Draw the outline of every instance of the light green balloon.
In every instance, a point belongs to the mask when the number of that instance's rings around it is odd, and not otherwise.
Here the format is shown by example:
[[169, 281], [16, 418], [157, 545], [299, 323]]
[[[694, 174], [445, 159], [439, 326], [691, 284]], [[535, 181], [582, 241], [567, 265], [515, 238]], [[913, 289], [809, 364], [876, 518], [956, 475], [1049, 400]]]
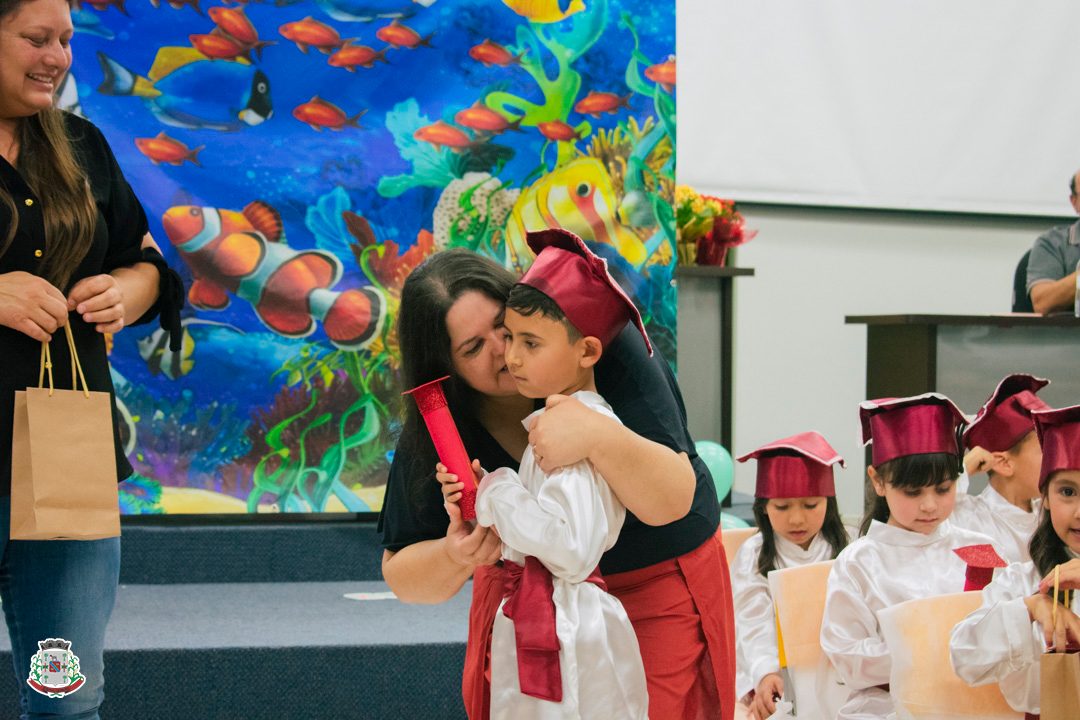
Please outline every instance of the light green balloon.
[[720, 524], [720, 529], [727, 529], [751, 527], [749, 523], [736, 516], [724, 513], [721, 513]]
[[697, 453], [709, 470], [714, 482], [718, 499], [723, 500], [731, 490], [733, 484], [734, 468], [734, 462], [729, 452], [721, 445], [712, 441], [702, 440], [695, 443]]

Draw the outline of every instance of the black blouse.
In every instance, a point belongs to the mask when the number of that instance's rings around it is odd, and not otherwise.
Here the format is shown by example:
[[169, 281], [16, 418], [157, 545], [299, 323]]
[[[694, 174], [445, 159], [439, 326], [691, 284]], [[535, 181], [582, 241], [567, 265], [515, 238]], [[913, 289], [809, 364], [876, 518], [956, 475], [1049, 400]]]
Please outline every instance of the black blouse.
[[[629, 325], [605, 351], [596, 369], [595, 377], [598, 390], [626, 426], [638, 434], [689, 456], [696, 475], [696, 489], [690, 512], [682, 519], [660, 527], [647, 526], [629, 512], [617, 543], [601, 558], [601, 573], [610, 574], [637, 569], [680, 556], [698, 547], [716, 532], [719, 523], [720, 509], [711, 475], [697, 454], [686, 426], [686, 414], [679, 388], [666, 362], [658, 354], [650, 358], [637, 331]], [[404, 473], [407, 463], [398, 461], [396, 454], [390, 472], [380, 522], [384, 548], [395, 552], [413, 543], [444, 537], [449, 522], [443, 504], [441, 492], [432, 472], [421, 498], [410, 498]], [[470, 457], [479, 458], [483, 467], [490, 469], [506, 466], [517, 470], [518, 464], [477, 422], [455, 417]]]
[[[163, 326], [167, 317], [170, 328], [177, 326], [182, 293], [178, 296], [177, 277], [169, 270], [158, 252], [141, 250], [142, 241], [149, 229], [144, 209], [125, 179], [102, 133], [88, 121], [70, 114], [65, 117], [70, 140], [77, 159], [86, 172], [97, 207], [97, 221], [90, 250], [70, 279], [72, 286], [81, 279], [145, 261], [157, 266], [161, 275], [161, 294], [154, 307], [137, 322], [148, 322], [162, 310]], [[14, 392], [38, 385], [41, 343], [18, 331], [0, 325], [0, 497], [10, 494], [11, 446]], [[18, 215], [18, 226], [11, 244], [0, 258], [0, 274], [22, 271], [37, 275], [50, 248], [46, 237], [40, 200], [13, 165], [0, 157], [0, 182], [14, 200]], [[70, 317], [72, 331], [89, 389], [114, 394], [103, 335], [73, 312]], [[70, 354], [63, 333], [56, 333], [51, 349], [54, 372], [61, 388], [71, 375]], [[118, 414], [113, 398], [114, 439], [118, 480], [126, 478], [132, 471], [120, 444]], [[5, 237], [12, 218], [5, 206], [0, 203], [0, 237]]]

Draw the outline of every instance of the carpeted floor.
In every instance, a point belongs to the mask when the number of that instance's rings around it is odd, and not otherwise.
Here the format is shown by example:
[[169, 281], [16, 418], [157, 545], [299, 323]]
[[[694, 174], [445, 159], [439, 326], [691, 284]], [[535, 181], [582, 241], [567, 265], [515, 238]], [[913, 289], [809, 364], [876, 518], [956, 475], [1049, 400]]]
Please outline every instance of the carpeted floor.
[[[302, 583], [240, 583], [121, 586], [106, 641], [107, 697], [101, 716], [107, 719], [208, 719], [423, 718], [456, 720], [464, 717], [460, 696], [460, 669], [463, 661], [470, 587], [445, 604], [430, 606], [407, 605], [392, 597], [382, 581]], [[0, 719], [13, 716], [14, 679], [10, 672], [0, 672]], [[10, 647], [5, 633], [0, 633], [0, 668], [10, 667]]]

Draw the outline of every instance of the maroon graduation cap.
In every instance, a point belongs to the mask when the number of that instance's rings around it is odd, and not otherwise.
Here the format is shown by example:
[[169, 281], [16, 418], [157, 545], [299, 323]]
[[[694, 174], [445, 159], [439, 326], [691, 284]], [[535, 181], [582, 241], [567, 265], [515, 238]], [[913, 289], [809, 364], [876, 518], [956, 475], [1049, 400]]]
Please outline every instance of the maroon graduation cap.
[[963, 437], [965, 447], [969, 449], [978, 446], [990, 452], [1003, 452], [1015, 446], [1026, 435], [1035, 429], [1031, 415], [1033, 411], [1049, 409], [1048, 405], [1034, 394], [1049, 384], [1048, 380], [1025, 374], [1010, 374], [1002, 380], [965, 431]]
[[653, 351], [640, 314], [632, 301], [608, 272], [606, 260], [594, 254], [579, 236], [566, 230], [556, 228], [526, 233], [527, 244], [538, 256], [519, 282], [532, 287], [548, 296], [558, 305], [572, 325], [585, 336], [597, 337], [605, 347], [612, 341], [629, 321], [633, 322], [643, 338], [650, 355]]
[[860, 415], [863, 443], [872, 442], [872, 465], [877, 466], [896, 458], [916, 454], [943, 453], [960, 454], [956, 433], [965, 421], [965, 416], [949, 398], [936, 392], [905, 398], [894, 398], [866, 401], [860, 404]]
[[844, 468], [845, 461], [818, 432], [810, 431], [767, 444], [738, 458], [739, 463], [752, 459], [757, 459], [757, 481], [755, 497], [762, 498], [835, 497], [835, 489], [833, 464], [838, 463]]
[[1042, 460], [1039, 483], [1040, 492], [1044, 490], [1051, 474], [1059, 470], [1080, 470], [1080, 405], [1058, 409], [1036, 410], [1032, 415], [1042, 448]]
[[993, 546], [989, 544], [979, 544], [953, 549], [955, 553], [967, 564], [964, 591], [981, 590], [991, 582], [994, 568], [1006, 567], [1008, 563], [998, 555]]

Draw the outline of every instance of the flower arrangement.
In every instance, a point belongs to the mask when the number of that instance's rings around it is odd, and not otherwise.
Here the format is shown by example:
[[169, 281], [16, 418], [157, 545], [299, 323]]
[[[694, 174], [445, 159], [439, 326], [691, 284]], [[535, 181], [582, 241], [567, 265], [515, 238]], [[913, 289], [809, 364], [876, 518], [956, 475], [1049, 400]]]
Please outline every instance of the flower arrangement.
[[700, 194], [688, 185], [677, 185], [675, 193], [675, 217], [677, 232], [678, 262], [684, 265], [724, 265], [729, 250], [750, 240], [757, 235], [757, 230], [749, 230], [744, 227], [745, 221], [733, 201]]

